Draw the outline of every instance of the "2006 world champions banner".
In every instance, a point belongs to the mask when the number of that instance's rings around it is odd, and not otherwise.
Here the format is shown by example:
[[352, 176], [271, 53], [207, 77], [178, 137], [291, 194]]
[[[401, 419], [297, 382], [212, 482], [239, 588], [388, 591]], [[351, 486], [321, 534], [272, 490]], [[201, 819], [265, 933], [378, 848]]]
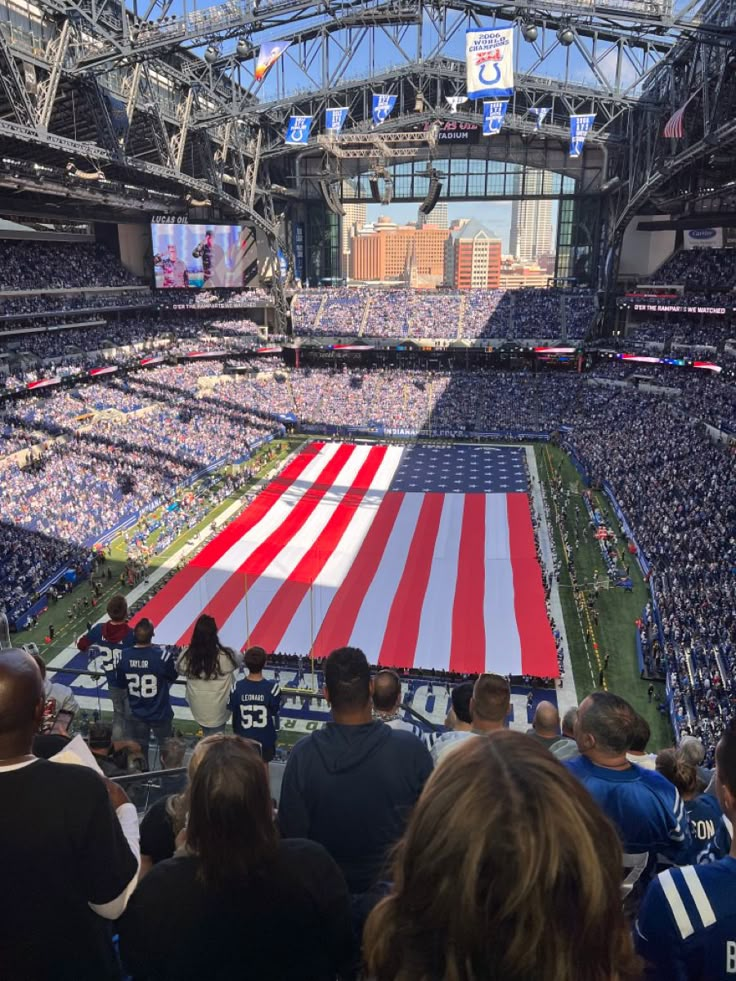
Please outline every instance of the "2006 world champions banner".
[[513, 52], [514, 28], [496, 30], [467, 30], [466, 35], [467, 96], [474, 99], [490, 96], [512, 96], [514, 88]]

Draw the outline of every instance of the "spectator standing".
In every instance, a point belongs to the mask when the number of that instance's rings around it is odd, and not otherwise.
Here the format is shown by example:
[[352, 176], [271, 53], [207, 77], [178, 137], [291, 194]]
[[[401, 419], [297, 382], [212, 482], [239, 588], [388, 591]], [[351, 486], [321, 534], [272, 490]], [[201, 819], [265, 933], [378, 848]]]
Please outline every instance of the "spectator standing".
[[656, 769], [676, 787], [682, 798], [689, 821], [693, 848], [693, 860], [714, 841], [723, 814], [716, 795], [709, 793], [700, 793], [697, 767], [689, 761], [681, 749], [664, 749], [656, 757]]
[[[736, 890], [736, 847], [732, 840], [729, 853], [718, 861], [706, 864], [665, 870], [651, 883], [643, 902], [636, 928], [636, 941], [639, 952], [647, 959], [651, 968], [648, 976], [659, 981], [690, 981], [702, 978], [711, 981], [726, 981], [736, 973], [736, 911], [733, 898]], [[732, 725], [723, 732], [716, 750], [716, 783], [718, 798], [724, 814], [732, 824], [736, 821], [736, 733]]]
[[181, 654], [177, 663], [178, 672], [186, 678], [186, 698], [195, 720], [202, 729], [204, 736], [224, 732], [228, 716], [228, 698], [233, 682], [233, 677], [243, 660], [232, 649], [220, 644], [216, 622], [210, 615], [203, 614], [196, 621], [189, 646]]
[[395, 671], [387, 669], [376, 673], [373, 683], [373, 717], [394, 729], [411, 732], [420, 739], [422, 734], [419, 728], [403, 719], [401, 683], [398, 675]]
[[108, 621], [93, 626], [86, 634], [79, 638], [77, 646], [80, 651], [87, 651], [90, 660], [99, 658], [107, 683], [113, 711], [113, 740], [124, 739], [126, 719], [129, 713], [127, 693], [127, 685], [119, 686], [117, 675], [117, 668], [123, 648], [134, 645], [134, 634], [128, 623], [128, 612], [127, 601], [123, 595], [117, 594], [109, 599], [107, 606]]
[[579, 755], [577, 744], [574, 737], [575, 726], [577, 718], [578, 711], [577, 707], [572, 707], [565, 712], [561, 722], [562, 737], [551, 747], [551, 751], [556, 758], [563, 762]]
[[[122, 963], [136, 978], [175, 981], [252, 977], [262, 981], [332, 981], [351, 956], [350, 907], [346, 884], [336, 864], [321, 846], [307, 840], [280, 840], [275, 829], [267, 770], [252, 743], [235, 736], [214, 735], [192, 778], [185, 852], [156, 865], [140, 884], [119, 926]], [[243, 925], [250, 927], [244, 944]]]
[[43, 717], [44, 699], [41, 673], [31, 657], [23, 651], [11, 650], [0, 654], [0, 800], [0, 876], [4, 887], [0, 891], [0, 974], [4, 981], [92, 981], [120, 978], [107, 922], [120, 916], [136, 883], [138, 867], [138, 825], [136, 813], [122, 789], [83, 766], [63, 765], [36, 758], [32, 752], [33, 737]]
[[656, 770], [656, 754], [648, 753], [646, 749], [651, 737], [651, 732], [649, 724], [641, 715], [637, 714], [635, 719], [633, 732], [631, 738], [631, 744], [626, 756], [628, 761], [649, 770]]
[[464, 740], [471, 734], [472, 722], [470, 711], [470, 706], [473, 694], [473, 682], [464, 682], [451, 689], [451, 706], [445, 721], [447, 731], [438, 736], [431, 746], [432, 765], [436, 766], [439, 760], [449, 747]]
[[527, 734], [549, 750], [553, 749], [554, 745], [561, 740], [559, 712], [553, 704], [547, 701], [542, 701], [537, 704], [535, 711], [531, 729], [527, 730]]
[[395, 855], [392, 874], [393, 892], [370, 914], [363, 937], [368, 976], [379, 981], [394, 981], [398, 978], [533, 979], [537, 981], [569, 981], [576, 978], [630, 980], [641, 977], [620, 899], [621, 848], [615, 832], [588, 794], [543, 747], [518, 732], [496, 731], [484, 739], [467, 740], [452, 752], [452, 765], [437, 767], [415, 809]]
[[[510, 686], [507, 679], [499, 675], [489, 673], [480, 675], [473, 686], [473, 693], [470, 702], [471, 728], [464, 738], [489, 734], [505, 729], [510, 709]], [[454, 752], [455, 748], [463, 742], [456, 739], [445, 743], [440, 738], [433, 748], [433, 758], [436, 766]]]
[[332, 708], [332, 720], [325, 727], [300, 740], [291, 751], [284, 774], [279, 809], [279, 823], [284, 837], [305, 837], [322, 844], [338, 863], [354, 896], [364, 896], [374, 890], [384, 868], [388, 853], [403, 831], [408, 815], [433, 767], [428, 750], [412, 734], [389, 727], [372, 719], [372, 683], [369, 664], [362, 650], [347, 647], [333, 651], [324, 662], [325, 696]]
[[117, 683], [120, 688], [126, 685], [130, 710], [130, 717], [127, 722], [127, 737], [139, 743], [147, 762], [150, 734], [152, 731], [160, 747], [172, 733], [173, 710], [170, 700], [170, 686], [177, 678], [177, 671], [172, 650], [153, 644], [154, 628], [150, 620], [144, 618], [137, 623], [134, 633], [134, 646], [123, 649], [117, 669]]
[[265, 679], [262, 674], [267, 661], [267, 654], [262, 647], [251, 647], [245, 652], [244, 661], [248, 676], [237, 681], [231, 690], [227, 707], [232, 714], [233, 729], [235, 733], [260, 743], [264, 761], [269, 762], [274, 759], [279, 723], [279, 715], [281, 700], [279, 682]]
[[641, 888], [648, 881], [659, 853], [675, 863], [687, 860], [691, 848], [690, 834], [682, 801], [676, 789], [660, 774], [631, 764], [626, 757], [636, 729], [637, 714], [627, 701], [610, 692], [593, 692], [579, 706], [576, 727], [576, 740], [581, 755], [565, 764], [587, 789], [620, 833], [624, 854], [624, 897], [633, 894], [632, 904], [639, 898]]

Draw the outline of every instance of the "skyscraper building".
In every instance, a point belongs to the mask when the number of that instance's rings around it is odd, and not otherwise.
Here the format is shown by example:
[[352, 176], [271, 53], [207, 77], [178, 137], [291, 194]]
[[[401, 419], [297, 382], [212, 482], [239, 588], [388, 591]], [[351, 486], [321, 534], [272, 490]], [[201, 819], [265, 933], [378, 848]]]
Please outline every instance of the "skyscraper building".
[[477, 220], [473, 219], [460, 226], [454, 226], [445, 243], [445, 260], [444, 281], [445, 285], [457, 289], [487, 288], [496, 289], [500, 287], [500, 277], [502, 242], [496, 235]]
[[414, 225], [397, 225], [387, 216], [381, 216], [370, 229], [356, 235], [351, 242], [351, 278], [362, 281], [406, 281], [409, 274], [414, 285], [429, 287], [441, 284], [443, 279], [444, 261], [444, 247], [449, 231], [429, 225], [417, 229]]
[[447, 202], [438, 202], [429, 214], [425, 214], [419, 210], [417, 216], [417, 226], [421, 227], [428, 225], [444, 229], [447, 229], [449, 223]]
[[[552, 221], [554, 201], [535, 198], [525, 198], [512, 201], [509, 252], [515, 257], [527, 262], [535, 259], [539, 256], [552, 254]], [[523, 191], [525, 195], [548, 193], [554, 193], [553, 188], [554, 175], [548, 171], [527, 169]], [[518, 173], [515, 184], [515, 193], [522, 193], [522, 174]]]
[[341, 219], [341, 263], [343, 276], [347, 276], [349, 272], [349, 258], [351, 250], [351, 237], [365, 225], [367, 220], [367, 207], [365, 203], [352, 203], [344, 200], [343, 205], [345, 214]]

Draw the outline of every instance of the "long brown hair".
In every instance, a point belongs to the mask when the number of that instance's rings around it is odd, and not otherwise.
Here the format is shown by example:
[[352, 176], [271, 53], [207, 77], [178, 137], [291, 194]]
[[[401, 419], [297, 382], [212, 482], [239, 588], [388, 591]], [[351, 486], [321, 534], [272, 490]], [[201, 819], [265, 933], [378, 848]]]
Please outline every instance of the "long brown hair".
[[277, 842], [267, 770], [259, 751], [252, 743], [237, 736], [214, 735], [193, 776], [190, 789], [187, 846], [199, 858], [198, 877], [209, 888], [220, 892], [233, 885], [243, 887], [247, 879], [264, 870], [276, 858]]
[[621, 906], [622, 855], [617, 833], [587, 792], [547, 749], [520, 733], [502, 731], [465, 741], [432, 775], [413, 813], [406, 832], [395, 853], [393, 868], [394, 891], [370, 915], [364, 932], [364, 946], [369, 977], [380, 981], [609, 981], [640, 978], [640, 969]]
[[237, 667], [236, 657], [232, 649], [222, 645], [219, 639], [216, 622], [212, 617], [203, 613], [197, 620], [194, 626], [190, 643], [181, 657], [181, 666], [187, 678], [213, 680], [223, 676], [219, 663], [220, 655], [225, 655], [232, 664], [233, 668]]

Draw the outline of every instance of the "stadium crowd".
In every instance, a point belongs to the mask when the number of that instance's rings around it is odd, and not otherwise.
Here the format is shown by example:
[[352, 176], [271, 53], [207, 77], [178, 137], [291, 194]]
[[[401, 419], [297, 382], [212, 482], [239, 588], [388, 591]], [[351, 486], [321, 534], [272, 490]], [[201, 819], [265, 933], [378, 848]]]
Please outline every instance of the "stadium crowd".
[[105, 246], [96, 242], [45, 242], [26, 240], [3, 240], [1, 245], [0, 280], [0, 291], [25, 290], [38, 292], [40, 277], [46, 289], [66, 289], [76, 287], [123, 287], [140, 283]]
[[401, 289], [382, 290], [365, 287], [340, 287], [297, 294], [292, 303], [294, 333], [306, 336], [357, 336], [391, 338], [405, 337], [454, 339], [458, 338], [557, 339], [563, 335], [563, 325], [569, 339], [584, 339], [595, 312], [594, 296], [590, 290], [524, 289], [514, 291], [494, 290], [446, 290], [428, 291]]
[[[652, 282], [670, 285], [683, 285], [688, 293], [712, 292], [733, 289], [736, 285], [736, 249], [701, 248], [701, 249], [683, 249], [677, 252], [660, 267], [654, 276], [650, 277]], [[729, 297], [733, 304], [733, 296]]]
[[[0, 809], [0, 863], [16, 886], [2, 903], [0, 954], [6, 981], [118, 981], [124, 975], [143, 981], [252, 976], [262, 981], [459, 978], [644, 981], [725, 981], [733, 926], [734, 846], [727, 831], [736, 817], [736, 729], [728, 727], [720, 737], [713, 770], [702, 767], [703, 746], [690, 736], [654, 755], [647, 722], [617, 694], [596, 690], [561, 718], [554, 703], [539, 700], [529, 713], [527, 731], [508, 731], [512, 694], [508, 679], [490, 673], [454, 686], [445, 726], [429, 732], [403, 717], [400, 677], [388, 668], [374, 673], [359, 648], [336, 649], [322, 663], [331, 721], [294, 744], [278, 785], [269, 779], [281, 703], [279, 683], [265, 677], [266, 651], [251, 646], [242, 656], [220, 644], [212, 617], [200, 617], [183, 652], [155, 645], [151, 621], [142, 619], [131, 629], [123, 596], [108, 602], [109, 620], [79, 637], [79, 648], [97, 658], [105, 650], [105, 671], [121, 692], [122, 740], [108, 722], [90, 726], [87, 750], [68, 735], [77, 706], [67, 687], [47, 677], [42, 661], [19, 649], [0, 652], [0, 787], [11, 806]], [[172, 734], [171, 684], [184, 677], [188, 703], [204, 734], [191, 753], [186, 772], [161, 776], [162, 797], [139, 816], [124, 787], [112, 779], [146, 758], [150, 737], [157, 738], [163, 766], [182, 764], [186, 745]], [[65, 886], [65, 904], [37, 886], [52, 861]], [[89, 753], [98, 769], [49, 763], [48, 758], [76, 762]], [[259, 923], [249, 936], [244, 975], [242, 923]]]

